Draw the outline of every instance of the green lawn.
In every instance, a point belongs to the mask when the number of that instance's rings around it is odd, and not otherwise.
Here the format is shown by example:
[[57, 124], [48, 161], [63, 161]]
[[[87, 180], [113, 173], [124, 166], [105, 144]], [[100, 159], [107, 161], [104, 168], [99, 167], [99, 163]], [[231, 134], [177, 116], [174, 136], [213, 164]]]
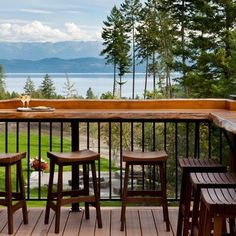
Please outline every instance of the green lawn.
[[[30, 132], [30, 140], [28, 137], [26, 132], [20, 132], [18, 147], [17, 144], [17, 137], [15, 132], [8, 132], [7, 142], [8, 144], [8, 153], [19, 151], [19, 152], [23, 152], [23, 151], [27, 152], [27, 158], [24, 159], [22, 165], [23, 163], [24, 178], [26, 182], [28, 178], [27, 174], [28, 164], [30, 160], [35, 157], [39, 157], [39, 156], [48, 162], [48, 159], [46, 154], [50, 147], [50, 139], [49, 135], [45, 134], [41, 134], [39, 141], [39, 136], [37, 132]], [[61, 143], [59, 136], [52, 136], [52, 151], [60, 151]], [[109, 171], [109, 161], [104, 158], [100, 158], [100, 171]], [[63, 151], [71, 151], [71, 142], [69, 138], [63, 138]], [[1, 132], [0, 137], [0, 152], [6, 152], [5, 145], [5, 134]], [[4, 183], [4, 169], [0, 167], [0, 190], [4, 189], [5, 184]], [[42, 201], [31, 201], [29, 205], [36, 206], [44, 206], [45, 203]], [[38, 197], [38, 189], [30, 189], [30, 197]], [[41, 187], [41, 196], [42, 198], [46, 197], [47, 191], [47, 187]], [[13, 166], [12, 171], [12, 179], [15, 187], [15, 169]], [[65, 171], [71, 170], [71, 167], [65, 167]], [[120, 169], [112, 166], [113, 171]], [[47, 168], [46, 172], [50, 171]], [[30, 171], [34, 171], [31, 168]], [[30, 148], [28, 149], [28, 144]], [[39, 150], [39, 146], [41, 147]]]

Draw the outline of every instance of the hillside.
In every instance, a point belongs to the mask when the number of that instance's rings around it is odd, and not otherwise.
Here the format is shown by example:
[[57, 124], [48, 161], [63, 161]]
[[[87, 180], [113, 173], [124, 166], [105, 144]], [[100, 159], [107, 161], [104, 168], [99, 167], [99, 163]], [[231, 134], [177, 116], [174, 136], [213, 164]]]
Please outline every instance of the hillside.
[[36, 61], [28, 60], [0, 60], [0, 64], [3, 65], [4, 71], [7, 73], [25, 73], [29, 72], [38, 73], [48, 73], [52, 72], [57, 73], [95, 73], [93, 72], [100, 73], [108, 73], [112, 72], [112, 68], [110, 65], [106, 65], [104, 59], [94, 58], [84, 58], [72, 59], [68, 60], [56, 58], [49, 58], [45, 59]]

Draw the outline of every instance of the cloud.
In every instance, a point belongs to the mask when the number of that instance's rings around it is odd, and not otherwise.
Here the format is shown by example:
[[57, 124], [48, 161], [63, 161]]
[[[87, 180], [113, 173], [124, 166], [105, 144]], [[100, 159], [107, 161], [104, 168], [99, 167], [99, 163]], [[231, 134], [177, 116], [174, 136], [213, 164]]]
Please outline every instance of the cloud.
[[0, 24], [0, 37], [1, 41], [20, 42], [57, 42], [61, 41], [90, 40], [97, 40], [99, 33], [94, 31], [90, 32], [80, 28], [75, 24], [71, 22], [65, 23], [65, 30], [63, 31], [59, 29], [50, 27], [51, 26], [46, 25], [39, 21], [34, 21], [26, 24], [22, 24], [4, 23]]
[[85, 40], [83, 39], [91, 40], [95, 40], [94, 35], [89, 34], [87, 31], [83, 30], [76, 25], [76, 24], [69, 22], [70, 23], [65, 23], [65, 26], [67, 30], [68, 34], [69, 35], [75, 40]]
[[39, 14], [52, 14], [53, 12], [52, 11], [48, 11], [37, 9], [19, 9], [20, 12], [32, 13], [36, 14], [34, 13]]

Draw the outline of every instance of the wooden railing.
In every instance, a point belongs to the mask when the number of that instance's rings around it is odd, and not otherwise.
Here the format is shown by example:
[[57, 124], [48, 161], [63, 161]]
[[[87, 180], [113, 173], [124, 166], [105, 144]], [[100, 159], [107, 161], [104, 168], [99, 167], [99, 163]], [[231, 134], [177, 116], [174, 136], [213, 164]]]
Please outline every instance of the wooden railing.
[[[20, 100], [0, 101], [0, 132], [0, 152], [10, 152], [27, 151], [27, 157], [24, 166], [28, 200], [45, 200], [47, 189], [47, 171], [43, 172], [39, 171], [33, 172], [30, 166], [30, 160], [37, 156], [40, 162], [43, 158], [47, 161], [46, 153], [48, 150], [59, 151], [68, 151], [88, 148], [101, 153], [101, 159], [98, 164], [99, 187], [101, 188], [101, 200], [120, 200], [122, 191], [123, 162], [121, 162], [122, 150], [127, 149], [131, 150], [138, 149], [143, 151], [165, 149], [169, 155], [167, 171], [168, 177], [168, 200], [178, 200], [179, 192], [180, 175], [177, 163], [178, 158], [183, 157], [206, 158], [215, 158], [234, 169], [235, 152], [234, 140], [236, 131], [236, 101], [220, 99], [185, 100], [181, 99], [175, 100], [149, 100], [145, 101], [125, 100], [32, 100], [29, 106], [44, 106], [56, 108], [53, 112], [17, 112], [16, 108], [21, 105]], [[148, 168], [133, 169], [133, 177], [131, 183], [131, 188], [138, 187], [142, 188], [150, 186], [158, 187], [158, 180], [155, 176], [156, 170]], [[66, 170], [65, 178], [65, 187], [69, 187], [71, 178], [70, 170]], [[142, 171], [146, 169], [146, 174]], [[230, 154], [233, 158], [229, 158]]]

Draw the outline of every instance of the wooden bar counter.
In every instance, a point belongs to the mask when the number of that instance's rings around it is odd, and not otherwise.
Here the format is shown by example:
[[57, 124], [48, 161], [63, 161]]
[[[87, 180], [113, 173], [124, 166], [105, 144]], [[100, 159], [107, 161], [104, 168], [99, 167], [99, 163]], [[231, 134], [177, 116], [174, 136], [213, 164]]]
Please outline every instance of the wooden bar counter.
[[13, 99], [11, 100], [4, 100], [0, 101], [0, 120], [24, 119], [31, 120], [43, 119], [47, 120], [56, 119], [63, 119], [67, 120], [80, 119], [123, 120], [121, 119], [144, 120], [160, 120], [164, 119], [171, 120], [210, 120], [218, 126], [236, 135], [236, 101], [224, 99], [170, 99], [148, 100], [87, 100], [65, 99], [57, 99], [53, 100], [41, 99], [34, 99], [29, 102], [31, 107], [43, 106], [55, 108], [54, 112], [39, 112], [41, 111], [21, 112], [15, 110], [22, 105], [20, 99]]
[[0, 121], [21, 120], [31, 121], [32, 120], [40, 120], [44, 121], [49, 120], [56, 120], [71, 121], [75, 123], [80, 120], [113, 120], [117, 121], [124, 120], [149, 120], [153, 121], [158, 120], [209, 120], [224, 130], [229, 136], [232, 155], [232, 169], [236, 172], [236, 101], [227, 99], [170, 99], [148, 100], [88, 100], [66, 99], [32, 99], [30, 102], [30, 107], [44, 106], [54, 108], [54, 111], [45, 112], [35, 111], [17, 111], [16, 109], [21, 106], [21, 101], [18, 99], [13, 99], [11, 100], [4, 100], [0, 101]]
[[100, 119], [104, 120], [115, 119], [130, 119], [134, 120], [138, 119], [149, 120], [159, 120], [163, 119], [172, 120], [176, 119], [181, 120], [195, 119], [200, 120], [210, 120], [218, 126], [236, 135], [236, 101], [224, 99], [176, 99], [144, 100], [87, 100], [65, 99], [58, 99], [54, 100], [50, 99], [34, 99], [30, 101], [30, 107], [43, 106], [55, 108], [54, 112], [42, 112], [38, 111], [26, 112], [20, 112], [15, 109], [21, 106], [21, 101], [18, 99], [13, 99], [11, 100], [0, 100], [0, 120], [13, 119], [84, 119]]

